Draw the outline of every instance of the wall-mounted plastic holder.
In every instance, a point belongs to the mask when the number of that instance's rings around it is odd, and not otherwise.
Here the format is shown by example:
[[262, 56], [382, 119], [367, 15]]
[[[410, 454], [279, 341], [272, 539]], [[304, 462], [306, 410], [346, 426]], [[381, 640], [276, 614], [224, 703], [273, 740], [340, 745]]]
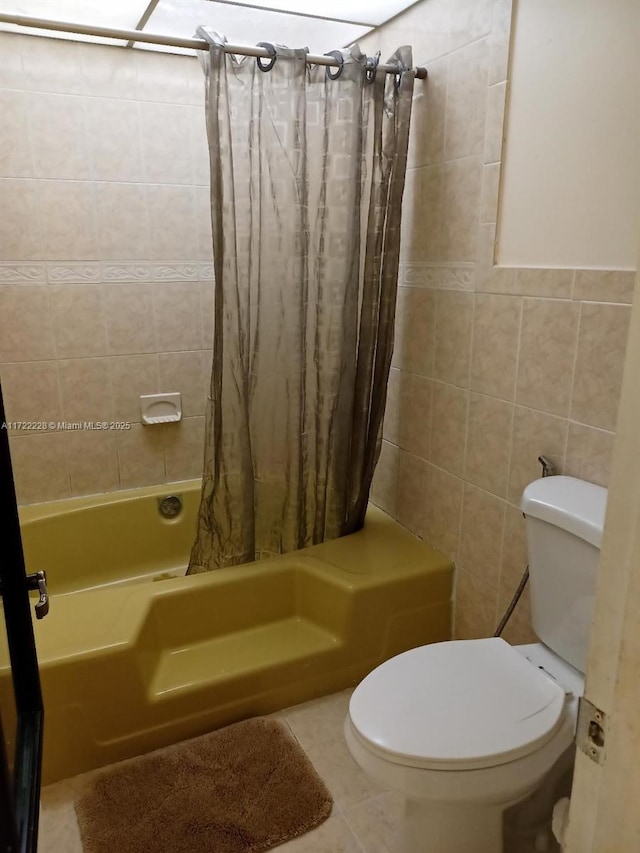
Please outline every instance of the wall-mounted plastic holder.
[[142, 423], [146, 425], [151, 425], [181, 421], [182, 417], [181, 396], [180, 392], [171, 392], [158, 394], [144, 395], [140, 396], [141, 413]]

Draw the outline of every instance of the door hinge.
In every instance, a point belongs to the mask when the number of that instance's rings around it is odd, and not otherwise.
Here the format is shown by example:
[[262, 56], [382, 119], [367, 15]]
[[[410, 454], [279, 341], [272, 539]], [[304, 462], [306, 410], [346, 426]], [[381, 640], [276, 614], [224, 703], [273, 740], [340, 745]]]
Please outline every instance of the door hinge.
[[605, 758], [605, 747], [607, 720], [607, 715], [583, 696], [579, 701], [579, 705], [576, 738], [577, 746], [592, 760], [599, 764], [604, 764]]

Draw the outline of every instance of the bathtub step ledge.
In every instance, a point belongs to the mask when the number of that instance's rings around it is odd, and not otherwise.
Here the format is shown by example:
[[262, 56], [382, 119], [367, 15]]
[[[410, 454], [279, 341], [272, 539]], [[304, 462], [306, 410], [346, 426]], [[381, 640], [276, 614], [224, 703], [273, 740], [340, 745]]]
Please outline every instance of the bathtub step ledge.
[[149, 689], [150, 698], [157, 700], [173, 698], [176, 694], [197, 691], [242, 678], [250, 678], [256, 681], [267, 679], [272, 686], [286, 682], [291, 675], [291, 665], [307, 668], [310, 660], [336, 651], [342, 645], [339, 638], [308, 619], [297, 617], [291, 617], [187, 646], [164, 651], [159, 658]]

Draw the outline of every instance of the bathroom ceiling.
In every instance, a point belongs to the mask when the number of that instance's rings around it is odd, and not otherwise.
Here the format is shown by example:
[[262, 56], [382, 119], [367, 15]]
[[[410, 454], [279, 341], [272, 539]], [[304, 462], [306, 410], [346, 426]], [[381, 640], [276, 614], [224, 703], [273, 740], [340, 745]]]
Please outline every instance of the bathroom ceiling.
[[[0, 14], [23, 15], [91, 26], [141, 30], [165, 35], [190, 38], [198, 25], [204, 24], [225, 35], [230, 43], [253, 44], [261, 41], [274, 42], [294, 47], [307, 46], [312, 53], [322, 53], [351, 43], [412, 5], [416, 0], [325, 0], [265, 0], [132, 0], [6, 0], [0, 0]], [[118, 41], [101, 37], [78, 35], [0, 24], [2, 29], [89, 42], [123, 44]], [[178, 53], [192, 53], [192, 51], [175, 47], [145, 44], [137, 42], [134, 47]]]

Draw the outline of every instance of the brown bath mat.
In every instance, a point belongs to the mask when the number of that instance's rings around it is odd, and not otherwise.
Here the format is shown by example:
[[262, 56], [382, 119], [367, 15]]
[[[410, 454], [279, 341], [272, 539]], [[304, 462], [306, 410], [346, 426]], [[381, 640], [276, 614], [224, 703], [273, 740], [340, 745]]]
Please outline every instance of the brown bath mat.
[[264, 718], [256, 718], [119, 764], [96, 776], [75, 803], [85, 853], [260, 853], [302, 834], [322, 823], [330, 814], [332, 806], [331, 796], [301, 748], [280, 723]]

